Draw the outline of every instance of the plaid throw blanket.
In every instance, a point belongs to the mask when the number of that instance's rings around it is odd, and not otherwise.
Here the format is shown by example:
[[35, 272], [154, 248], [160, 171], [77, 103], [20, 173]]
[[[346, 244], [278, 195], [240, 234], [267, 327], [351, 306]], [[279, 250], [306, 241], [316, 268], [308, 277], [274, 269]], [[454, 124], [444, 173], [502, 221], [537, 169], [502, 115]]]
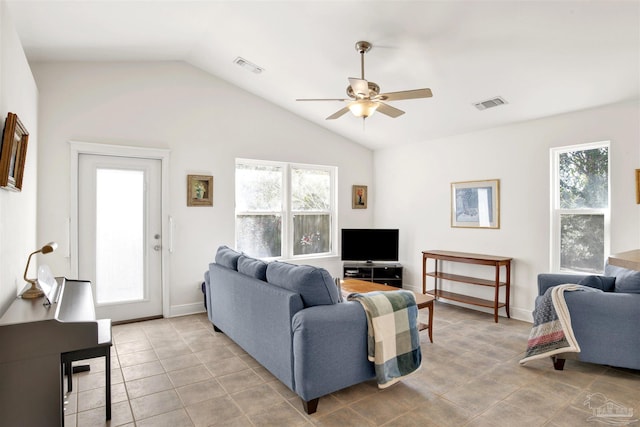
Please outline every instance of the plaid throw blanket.
[[374, 363], [379, 388], [385, 388], [391, 385], [420, 368], [421, 364], [421, 351], [417, 326], [418, 311], [413, 292], [398, 289], [397, 291], [375, 291], [362, 294], [354, 293], [349, 295], [348, 300], [360, 301], [366, 313], [368, 325], [368, 359]]
[[599, 291], [601, 290], [574, 284], [563, 284], [547, 289], [533, 312], [534, 322], [528, 341], [525, 357], [518, 363], [523, 364], [529, 361], [555, 355], [555, 354], [572, 352], [579, 353], [580, 349], [572, 330], [570, 314], [565, 301], [564, 291]]

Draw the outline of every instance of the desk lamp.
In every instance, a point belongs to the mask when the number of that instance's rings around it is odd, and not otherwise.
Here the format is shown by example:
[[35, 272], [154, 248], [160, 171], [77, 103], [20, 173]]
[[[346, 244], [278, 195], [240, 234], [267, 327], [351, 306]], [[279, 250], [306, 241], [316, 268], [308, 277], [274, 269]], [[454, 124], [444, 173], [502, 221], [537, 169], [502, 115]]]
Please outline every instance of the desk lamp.
[[39, 249], [33, 252], [29, 255], [28, 259], [24, 273], [24, 280], [32, 285], [29, 289], [22, 293], [21, 297], [27, 299], [31, 299], [38, 298], [44, 296], [44, 292], [38, 287], [37, 283], [37, 279], [28, 279], [27, 275], [31, 258], [35, 254], [39, 253], [46, 254], [50, 253], [56, 250], [58, 244], [54, 242], [49, 242]]

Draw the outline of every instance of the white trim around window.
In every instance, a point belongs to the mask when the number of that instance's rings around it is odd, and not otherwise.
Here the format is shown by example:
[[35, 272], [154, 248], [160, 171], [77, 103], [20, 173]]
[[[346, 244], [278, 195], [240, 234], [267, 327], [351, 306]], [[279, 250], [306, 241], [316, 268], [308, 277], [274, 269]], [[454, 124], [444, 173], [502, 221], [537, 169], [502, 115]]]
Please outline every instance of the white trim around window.
[[[611, 195], [611, 147], [609, 141], [602, 141], [561, 147], [551, 148], [550, 153], [551, 178], [550, 183], [550, 261], [551, 271], [566, 273], [570, 272], [585, 273], [585, 271], [572, 270], [561, 267], [561, 220], [564, 215], [588, 215], [603, 216], [604, 230], [604, 256], [602, 262], [602, 267], [610, 252], [610, 217]], [[607, 148], [608, 152], [608, 172], [607, 170], [608, 183], [607, 206], [603, 208], [594, 208], [564, 209], [560, 208], [560, 158], [561, 154], [578, 151], [585, 151], [600, 148]]]

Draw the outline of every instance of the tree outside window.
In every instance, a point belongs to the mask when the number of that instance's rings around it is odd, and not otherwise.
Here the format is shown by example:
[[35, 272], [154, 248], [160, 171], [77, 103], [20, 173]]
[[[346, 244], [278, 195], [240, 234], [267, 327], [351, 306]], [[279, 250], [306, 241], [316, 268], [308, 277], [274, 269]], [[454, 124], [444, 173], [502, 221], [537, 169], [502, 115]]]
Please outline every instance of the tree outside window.
[[609, 233], [608, 228], [609, 204], [609, 143], [599, 143], [553, 149], [554, 199], [552, 222], [555, 231], [552, 251], [555, 270], [560, 271], [599, 273], [603, 271], [605, 257], [608, 252]]

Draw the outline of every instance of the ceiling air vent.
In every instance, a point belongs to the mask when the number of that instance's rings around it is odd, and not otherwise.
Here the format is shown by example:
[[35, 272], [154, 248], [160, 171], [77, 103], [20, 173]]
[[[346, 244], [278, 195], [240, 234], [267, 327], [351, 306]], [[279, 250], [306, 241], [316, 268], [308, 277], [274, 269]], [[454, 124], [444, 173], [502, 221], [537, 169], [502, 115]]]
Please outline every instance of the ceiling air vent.
[[257, 65], [252, 63], [241, 57], [236, 57], [233, 62], [238, 65], [256, 74], [261, 74], [264, 70], [263, 68]]
[[499, 97], [495, 97], [487, 100], [472, 104], [477, 108], [477, 109], [482, 111], [483, 110], [503, 105], [507, 103], [503, 98]]

